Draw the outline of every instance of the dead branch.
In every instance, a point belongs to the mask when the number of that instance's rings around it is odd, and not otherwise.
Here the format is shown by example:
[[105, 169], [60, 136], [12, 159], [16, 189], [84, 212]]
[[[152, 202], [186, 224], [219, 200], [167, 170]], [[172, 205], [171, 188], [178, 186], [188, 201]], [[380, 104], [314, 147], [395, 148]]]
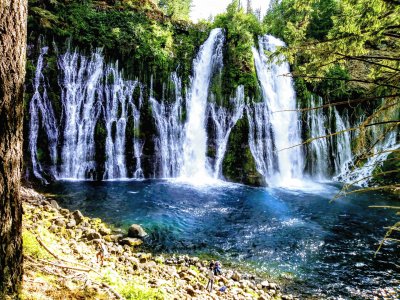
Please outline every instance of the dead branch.
[[94, 272], [95, 273], [101, 276], [101, 274], [97, 271], [91, 267], [88, 266], [78, 262], [67, 260], [65, 259], [60, 257], [51, 251], [43, 242], [39, 236], [36, 236], [36, 239], [41, 246], [50, 254], [58, 260], [68, 263], [77, 265]]

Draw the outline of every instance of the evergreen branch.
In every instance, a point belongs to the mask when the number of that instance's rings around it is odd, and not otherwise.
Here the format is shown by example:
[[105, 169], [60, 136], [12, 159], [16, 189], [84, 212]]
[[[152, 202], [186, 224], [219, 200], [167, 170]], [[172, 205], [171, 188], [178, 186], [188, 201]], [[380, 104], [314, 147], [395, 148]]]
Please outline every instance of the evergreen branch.
[[294, 78], [308, 78], [312, 79], [331, 80], [336, 80], [350, 82], [357, 82], [369, 84], [373, 84], [375, 85], [388, 87], [396, 89], [400, 89], [400, 86], [397, 86], [389, 84], [385, 84], [374, 81], [370, 81], [358, 79], [341, 78], [333, 77], [314, 76], [308, 75], [299, 75], [293, 74], [287, 73], [289, 74], [284, 74], [280, 76], [286, 76]]
[[312, 141], [324, 138], [328, 138], [334, 136], [347, 132], [354, 131], [358, 129], [358, 127], [353, 127], [355, 128], [351, 128], [340, 131], [323, 136], [316, 137], [307, 139], [307, 140], [299, 144], [277, 150], [277, 152], [279, 152], [290, 149], [307, 144], [312, 142]]
[[400, 170], [389, 170], [391, 171], [387, 171], [371, 175], [367, 176], [352, 182], [348, 184], [345, 184], [343, 188], [330, 200], [330, 203], [339, 198], [342, 197], [346, 196], [346, 191], [348, 190], [359, 182], [360, 182], [369, 178], [384, 175], [395, 173], [400, 173]]
[[285, 112], [305, 112], [319, 109], [326, 108], [333, 106], [338, 106], [348, 104], [356, 104], [372, 100], [381, 100], [387, 98], [393, 98], [400, 97], [400, 94], [394, 94], [396, 95], [379, 96], [363, 98], [356, 99], [338, 102], [330, 103], [319, 106], [309, 108], [305, 108], [292, 110], [281, 110], [272, 112], [272, 113]]
[[349, 60], [355, 60], [363, 62], [374, 65], [389, 69], [398, 72], [400, 72], [400, 69], [395, 68], [385, 65], [381, 63], [374, 62], [367, 59], [356, 57], [358, 56], [351, 56], [339, 53], [335, 52], [337, 53], [332, 53], [341, 56]]
[[364, 126], [367, 127], [378, 125], [393, 123], [400, 124], [400, 120], [394, 120], [390, 121], [386, 121], [374, 123], [372, 123]]

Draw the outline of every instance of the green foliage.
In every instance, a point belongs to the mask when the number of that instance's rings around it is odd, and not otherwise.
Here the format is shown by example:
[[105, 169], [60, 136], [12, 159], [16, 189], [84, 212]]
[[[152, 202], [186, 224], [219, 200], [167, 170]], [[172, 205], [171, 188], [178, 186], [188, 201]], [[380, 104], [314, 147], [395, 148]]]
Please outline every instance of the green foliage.
[[225, 29], [226, 35], [226, 50], [224, 54], [224, 69], [222, 78], [224, 79], [223, 86], [223, 94], [228, 95], [234, 92], [238, 85], [245, 85], [246, 94], [253, 97], [257, 94], [257, 89], [258, 85], [251, 48], [257, 44], [257, 38], [264, 33], [263, 27], [254, 14], [250, 13], [246, 13], [239, 5], [239, 1], [235, 0], [227, 7], [227, 12], [219, 15], [215, 19], [213, 26]]
[[159, 7], [169, 16], [173, 17], [173, 18], [189, 20], [189, 15], [192, 2], [192, 0], [159, 0], [158, 3]]
[[377, 166], [374, 171], [372, 180], [373, 184], [380, 185], [384, 186], [392, 184], [396, 184], [400, 182], [400, 152], [394, 152], [389, 155], [387, 159], [381, 166]]
[[[197, 49], [207, 36], [208, 30], [208, 24], [194, 25], [188, 22], [180, 20], [178, 16], [171, 17], [167, 16], [151, 0], [113, 1], [115, 5], [109, 5], [99, 1], [58, 1], [56, 5], [41, 1], [31, 0], [28, 25], [31, 33], [30, 38], [32, 42], [36, 42], [40, 33], [45, 35], [47, 39], [64, 42], [68, 38], [72, 38], [73, 44], [78, 46], [82, 49], [89, 49], [97, 47], [101, 47], [106, 56], [110, 56], [115, 60], [120, 59], [128, 71], [146, 70], [154, 73], [165, 72], [166, 74], [180, 66], [182, 72], [188, 77], [190, 70], [190, 65]], [[178, 3], [189, 2], [191, 1], [168, 1], [169, 5], [177, 7]]]

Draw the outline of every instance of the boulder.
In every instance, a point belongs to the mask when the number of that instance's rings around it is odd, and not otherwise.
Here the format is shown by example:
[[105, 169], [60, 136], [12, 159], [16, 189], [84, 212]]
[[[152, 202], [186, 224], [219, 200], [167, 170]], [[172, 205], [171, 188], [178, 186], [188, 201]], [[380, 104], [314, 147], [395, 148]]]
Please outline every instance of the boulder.
[[241, 279], [241, 274], [236, 271], [232, 274], [232, 277], [231, 278], [235, 281], [240, 281]]
[[143, 241], [137, 238], [133, 238], [127, 237], [129, 238], [124, 238], [119, 241], [120, 244], [123, 245], [134, 246], [138, 246], [142, 244], [143, 242]]
[[88, 231], [90, 232], [86, 232], [86, 238], [90, 241], [96, 239], [101, 239], [101, 235], [98, 232], [94, 231]]
[[99, 233], [104, 236], [109, 235], [111, 234], [111, 230], [108, 228], [104, 227], [100, 227], [99, 229]]
[[65, 227], [66, 225], [65, 221], [61, 218], [59, 218], [55, 220], [54, 223], [56, 225], [60, 227]]
[[266, 280], [260, 283], [261, 287], [261, 288], [258, 289], [267, 288], [270, 286], [270, 283]]
[[82, 213], [78, 210], [77, 210], [73, 212], [72, 215], [75, 220], [77, 224], [79, 224], [84, 221], [84, 217]]
[[58, 201], [52, 200], [51, 199], [50, 204], [54, 209], [59, 210], [60, 210], [60, 207], [57, 202]]
[[70, 219], [67, 224], [66, 227], [67, 229], [71, 229], [76, 227], [76, 223], [75, 219]]
[[147, 234], [143, 228], [139, 225], [137, 224], [133, 224], [129, 227], [128, 232], [128, 237], [135, 238], [142, 238], [146, 236], [147, 236]]
[[69, 214], [70, 213], [68, 209], [60, 209], [60, 213], [65, 216]]

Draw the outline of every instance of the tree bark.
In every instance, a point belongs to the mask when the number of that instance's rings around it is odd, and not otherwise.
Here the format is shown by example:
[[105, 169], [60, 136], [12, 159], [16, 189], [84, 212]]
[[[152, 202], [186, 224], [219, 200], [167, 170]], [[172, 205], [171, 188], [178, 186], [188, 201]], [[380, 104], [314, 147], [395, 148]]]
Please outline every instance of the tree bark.
[[23, 125], [23, 100], [26, 54], [27, 20], [27, 0], [0, 0], [0, 299], [18, 299], [22, 280], [22, 239], [21, 235], [22, 217], [22, 205], [20, 199], [20, 186], [22, 159]]

